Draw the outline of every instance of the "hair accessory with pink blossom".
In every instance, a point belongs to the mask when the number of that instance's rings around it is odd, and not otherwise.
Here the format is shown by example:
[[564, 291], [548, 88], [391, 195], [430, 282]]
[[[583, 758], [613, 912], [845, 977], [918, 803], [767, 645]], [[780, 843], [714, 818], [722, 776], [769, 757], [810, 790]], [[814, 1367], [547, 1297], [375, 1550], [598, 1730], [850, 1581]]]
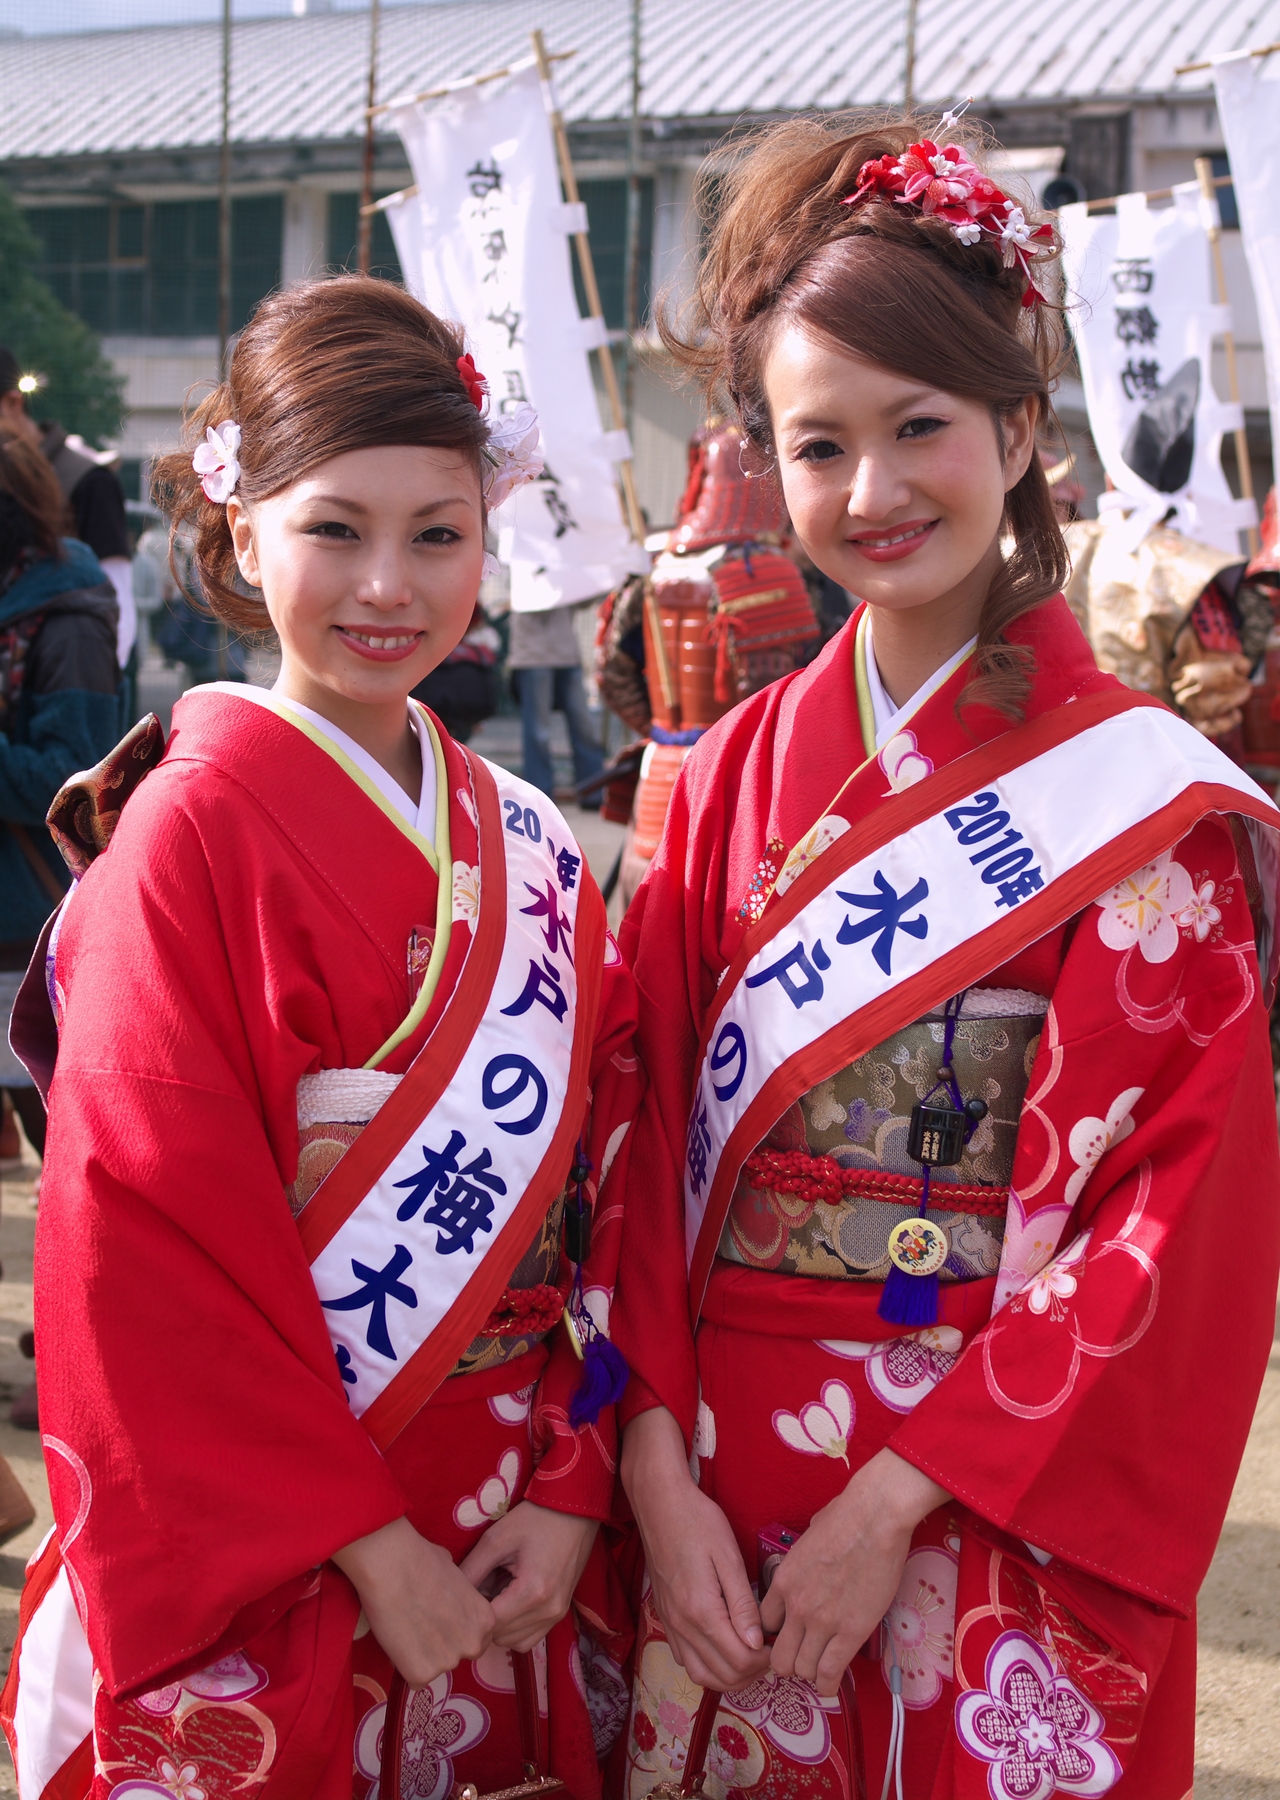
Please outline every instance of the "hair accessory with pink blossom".
[[[941, 146], [928, 139], [911, 144], [900, 157], [889, 154], [865, 163], [859, 172], [857, 189], [841, 203], [850, 207], [880, 195], [900, 205], [917, 205], [922, 215], [945, 220], [960, 243], [973, 246], [986, 237], [999, 243], [1006, 268], [1019, 263], [1027, 280], [1022, 302], [1027, 307], [1045, 302], [1032, 277], [1031, 261], [1037, 254], [1036, 243], [1054, 238], [1050, 225], [1032, 226], [1021, 209], [956, 145]], [[938, 136], [943, 136], [963, 111], [963, 107], [943, 115]]]
[[241, 442], [241, 429], [234, 421], [226, 420], [216, 428], [207, 427], [206, 441], [198, 446], [192, 458], [192, 467], [201, 478], [201, 486], [207, 499], [216, 504], [225, 504], [234, 493], [241, 471], [237, 455]]
[[485, 399], [489, 391], [486, 377], [477, 370], [471, 353], [456, 358], [456, 365], [470, 399], [478, 411], [483, 411]]

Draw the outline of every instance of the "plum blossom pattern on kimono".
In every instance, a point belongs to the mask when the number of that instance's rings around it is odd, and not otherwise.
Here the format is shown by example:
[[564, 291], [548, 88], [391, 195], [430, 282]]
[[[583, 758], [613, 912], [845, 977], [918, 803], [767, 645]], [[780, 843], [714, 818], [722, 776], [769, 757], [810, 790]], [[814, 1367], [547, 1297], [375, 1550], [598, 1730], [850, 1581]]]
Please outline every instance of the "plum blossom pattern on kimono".
[[1087, 1230], [1076, 1239], [1038, 1275], [1031, 1280], [1025, 1290], [1026, 1303], [1031, 1312], [1041, 1316], [1047, 1311], [1054, 1320], [1060, 1321], [1065, 1317], [1064, 1302], [1075, 1295], [1078, 1285], [1078, 1272], [1083, 1262], [1093, 1231]]
[[1059, 1674], [1041, 1646], [1022, 1632], [1010, 1629], [997, 1638], [985, 1661], [986, 1690], [972, 1689], [958, 1696], [955, 1725], [961, 1745], [974, 1757], [989, 1764], [988, 1783], [993, 1800], [1048, 1800], [1058, 1790], [1093, 1800], [1113, 1787], [1123, 1773], [1117, 1759], [1102, 1738], [1104, 1719], [1065, 1675]]
[[268, 1684], [268, 1676], [261, 1667], [237, 1651], [224, 1656], [205, 1668], [183, 1677], [181, 1681], [169, 1684], [139, 1696], [136, 1703], [142, 1711], [156, 1717], [167, 1717], [176, 1711], [189, 1712], [194, 1704], [229, 1704], [247, 1699], [263, 1690]]
[[452, 919], [464, 921], [474, 929], [478, 917], [480, 901], [479, 867], [455, 860], [452, 867]]
[[463, 1530], [481, 1530], [507, 1513], [519, 1488], [522, 1460], [517, 1449], [511, 1448], [502, 1453], [496, 1473], [482, 1482], [474, 1496], [464, 1496], [454, 1508], [453, 1521]]
[[934, 772], [934, 764], [928, 756], [919, 750], [915, 734], [909, 730], [903, 730], [888, 740], [880, 752], [878, 760], [889, 782], [888, 795], [902, 792]]
[[1183, 913], [1195, 899], [1190, 873], [1167, 852], [1120, 882], [1095, 901], [1101, 912], [1098, 922], [1099, 938], [1110, 948], [1121, 952], [1137, 946], [1146, 962], [1161, 963], [1172, 957], [1178, 946]]
[[781, 1409], [773, 1412], [772, 1423], [775, 1431], [785, 1444], [804, 1455], [838, 1458], [849, 1468], [848, 1447], [856, 1415], [856, 1405], [851, 1390], [840, 1380], [829, 1380], [822, 1385], [819, 1400], [805, 1403], [796, 1415]]
[[804, 871], [850, 829], [849, 821], [836, 814], [826, 814], [818, 819], [812, 828], [789, 853], [776, 880], [773, 893], [781, 896]]
[[907, 1556], [897, 1593], [885, 1617], [886, 1639], [882, 1655], [882, 1670], [886, 1686], [891, 1686], [891, 1671], [895, 1662], [901, 1671], [903, 1704], [910, 1709], [925, 1709], [935, 1704], [954, 1675], [954, 1637], [959, 1564], [956, 1554], [945, 1546], [920, 1546]]
[[771, 1669], [751, 1683], [726, 1695], [735, 1711], [787, 1757], [802, 1764], [816, 1764], [826, 1760], [831, 1748], [831, 1735], [827, 1713], [840, 1711], [840, 1696], [820, 1697], [812, 1684], [794, 1677], [779, 1677]]
[[864, 1375], [870, 1390], [890, 1411], [907, 1414], [953, 1369], [963, 1344], [962, 1333], [954, 1327], [934, 1325], [886, 1341], [865, 1343], [848, 1340], [816, 1340], [818, 1347], [844, 1359], [865, 1361]]
[[[480, 1742], [489, 1732], [490, 1722], [486, 1709], [469, 1695], [452, 1692], [452, 1677], [446, 1672], [436, 1677], [427, 1687], [409, 1694], [403, 1725], [401, 1775], [403, 1791], [418, 1800], [443, 1800], [454, 1784], [454, 1760]], [[381, 1749], [386, 1711], [385, 1702], [370, 1710], [362, 1720], [355, 1740], [355, 1766], [359, 1775], [376, 1782], [381, 1777]]]
[[506, 1424], [519, 1424], [529, 1419], [536, 1386], [530, 1385], [505, 1394], [490, 1397], [487, 1402], [489, 1410], [496, 1419]]
[[157, 1795], [167, 1800], [207, 1800], [207, 1789], [199, 1780], [200, 1772], [197, 1763], [185, 1762], [179, 1766], [163, 1756], [157, 1763], [157, 1782], [129, 1778], [111, 1788], [109, 1800], [154, 1800]]
[[1078, 1167], [1066, 1184], [1064, 1198], [1069, 1206], [1074, 1206], [1091, 1174], [1107, 1150], [1131, 1134], [1134, 1129], [1132, 1110], [1144, 1090], [1140, 1087], [1131, 1087], [1122, 1091], [1111, 1104], [1105, 1119], [1089, 1116], [1082, 1118], [1072, 1127], [1068, 1140], [1068, 1150]]

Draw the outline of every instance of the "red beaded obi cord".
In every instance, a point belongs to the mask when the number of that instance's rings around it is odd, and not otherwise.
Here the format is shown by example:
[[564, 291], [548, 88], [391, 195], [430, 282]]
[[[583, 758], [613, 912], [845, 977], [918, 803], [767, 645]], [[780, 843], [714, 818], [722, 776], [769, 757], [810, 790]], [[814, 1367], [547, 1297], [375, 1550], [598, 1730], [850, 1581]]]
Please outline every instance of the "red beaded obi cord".
[[[418, 714], [425, 782], [415, 824], [360, 747], [260, 689], [200, 688], [180, 701], [164, 760], [154, 719], [66, 794], [56, 824], [80, 883], [50, 928], [23, 990], [28, 1064], [52, 1092], [37, 1252], [40, 1405], [56, 1528], [28, 1573], [18, 1642], [0, 1710], [26, 1795], [53, 1800], [148, 1794], [216, 1800], [364, 1800], [387, 1787], [381, 1761], [393, 1670], [332, 1553], [402, 1516], [458, 1560], [523, 1496], [562, 1512], [610, 1517], [615, 1469], [613, 1410], [574, 1417], [583, 1363], [560, 1322], [567, 1302], [607, 1332], [622, 1213], [610, 1200], [640, 1096], [632, 992], [581, 849], [546, 798], [459, 748], [436, 722]], [[580, 1800], [600, 1794], [599, 1761], [623, 1727], [629, 1628], [597, 1546], [569, 1614], [518, 1668], [498, 1646], [409, 1696], [400, 1729], [402, 1794], [446, 1796], [457, 1781], [491, 1790], [523, 1779], [525, 1731], [541, 1718], [546, 1764]], [[592, 1171], [574, 1184], [573, 1291], [563, 1192], [579, 1139]]]
[[[795, 1534], [886, 1444], [955, 1496], [918, 1527], [885, 1627], [853, 1662], [871, 1793], [880, 1792], [895, 1726], [890, 1681], [902, 1688], [903, 1793], [940, 1800], [1071, 1794], [1183, 1800], [1193, 1781], [1195, 1598], [1220, 1530], [1271, 1340], [1280, 1233], [1280, 1183], [1267, 1019], [1273, 972], [1276, 809], [1218, 750], [1169, 712], [1099, 671], [1062, 598], [1024, 615], [1009, 634], [1032, 649], [1036, 673], [1024, 723], [956, 703], [973, 671], [967, 660], [875, 738], [857, 617], [809, 668], [744, 703], [696, 746], [676, 787], [665, 839], [627, 920], [623, 941], [641, 992], [640, 1044], [653, 1081], [638, 1128], [614, 1322], [634, 1373], [624, 1412], [662, 1403], [682, 1422], [700, 1484], [726, 1512], [753, 1580], [770, 1526]], [[766, 1677], [723, 1699], [707, 1755], [708, 1795], [849, 1800], [855, 1788], [834, 1716], [805, 1682]], [[679, 1771], [700, 1695], [676, 1662], [646, 1599], [627, 1745], [629, 1800]]]

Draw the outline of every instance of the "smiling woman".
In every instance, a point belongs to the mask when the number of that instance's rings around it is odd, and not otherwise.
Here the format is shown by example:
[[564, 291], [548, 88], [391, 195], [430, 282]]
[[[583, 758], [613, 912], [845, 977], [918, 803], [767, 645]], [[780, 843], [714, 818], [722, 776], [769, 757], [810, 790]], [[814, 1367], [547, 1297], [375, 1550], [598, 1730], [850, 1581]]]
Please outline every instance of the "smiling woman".
[[[175, 524], [193, 523], [197, 572], [211, 608], [233, 628], [275, 628], [283, 657], [274, 689], [218, 682], [183, 696], [166, 753], [152, 719], [55, 801], [59, 843], [80, 880], [46, 929], [23, 989], [28, 1067], [52, 1096], [40, 1249], [40, 1399], [57, 1529], [30, 1572], [21, 1637], [0, 1708], [25, 1794], [79, 1800], [129, 1792], [295, 1800], [510, 1787], [534, 1764], [589, 1800], [620, 1719], [592, 1738], [591, 1680], [615, 1703], [625, 1629], [608, 1597], [595, 1523], [611, 1513], [618, 1362], [606, 1339], [622, 1212], [609, 1201], [591, 1232], [597, 1194], [624, 1171], [638, 1087], [631, 991], [582, 850], [546, 796], [464, 750], [410, 694], [468, 629], [481, 577], [487, 505], [539, 470], [533, 414], [494, 422], [461, 334], [391, 283], [348, 276], [271, 297], [240, 337], [228, 379], [194, 415], [191, 449], [158, 469]], [[566, 1618], [580, 1579], [590, 1584], [584, 1635]]]
[[[628, 1800], [683, 1779], [705, 1735], [709, 1800], [896, 1793], [897, 1800], [1071, 1795], [1183, 1800], [1193, 1785], [1195, 1594], [1217, 1539], [1271, 1340], [1280, 1233], [1280, 1178], [1266, 1012], [1275, 977], [1276, 806], [1197, 732], [1100, 673], [1060, 594], [1066, 559], [1034, 439], [1045, 423], [1062, 321], [1044, 297], [1055, 238], [981, 169], [979, 148], [946, 116], [935, 128], [836, 119], [785, 123], [749, 144], [725, 180], [691, 317], [663, 328], [669, 346], [737, 418], [812, 562], [862, 603], [810, 667], [746, 701], [695, 745], [675, 786], [663, 840], [623, 927], [640, 994], [640, 1046], [652, 1081], [634, 1153], [614, 1326], [632, 1366], [621, 1471], [644, 1544], [646, 1569], [627, 1764]], [[1186, 1346], [1212, 1340], [1215, 1369], [1191, 1367]]]

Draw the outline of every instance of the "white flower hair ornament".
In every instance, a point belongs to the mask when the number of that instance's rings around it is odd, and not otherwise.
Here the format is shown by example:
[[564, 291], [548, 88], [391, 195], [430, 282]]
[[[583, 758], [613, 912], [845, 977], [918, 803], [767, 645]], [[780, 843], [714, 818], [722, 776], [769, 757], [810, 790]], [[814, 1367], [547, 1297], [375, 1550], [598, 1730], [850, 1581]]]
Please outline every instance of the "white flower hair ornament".
[[[490, 416], [488, 438], [481, 454], [488, 466], [482, 481], [483, 496], [490, 510], [499, 507], [516, 489], [539, 476], [546, 465], [540, 447], [540, 434], [537, 414], [527, 402], [520, 402], [509, 412]], [[483, 411], [489, 387], [486, 377], [477, 369], [470, 353], [458, 358], [456, 365], [469, 398], [478, 411]]]
[[225, 504], [234, 493], [241, 471], [237, 455], [241, 442], [241, 429], [235, 422], [228, 420], [222, 422], [216, 429], [212, 426], [207, 429], [205, 442], [198, 446], [192, 458], [193, 469], [201, 478], [201, 487], [207, 499], [214, 504]]

